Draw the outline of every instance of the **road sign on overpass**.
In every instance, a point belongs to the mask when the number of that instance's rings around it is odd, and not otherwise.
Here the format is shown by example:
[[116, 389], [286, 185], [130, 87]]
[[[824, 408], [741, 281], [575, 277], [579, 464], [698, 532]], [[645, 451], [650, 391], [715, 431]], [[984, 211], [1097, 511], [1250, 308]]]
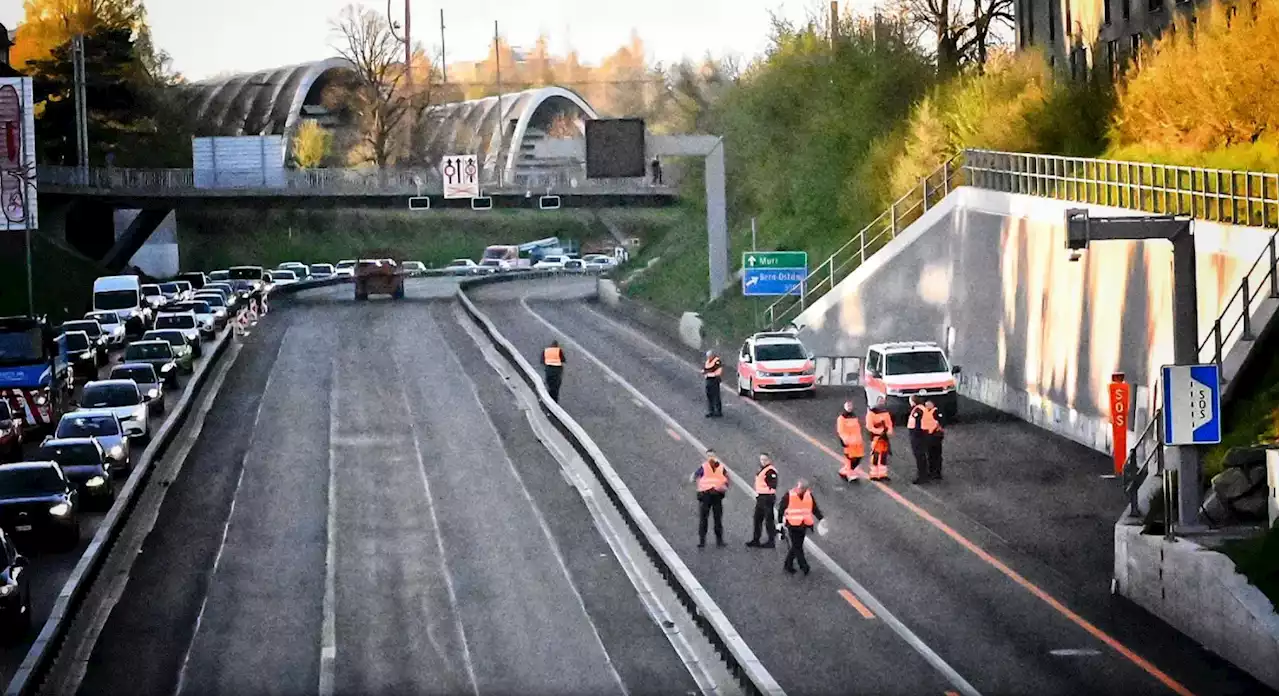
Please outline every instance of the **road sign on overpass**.
[[743, 252], [742, 296], [774, 296], [790, 294], [798, 296], [801, 292], [801, 284], [807, 276], [807, 252], [776, 251], [774, 252]]
[[1220, 378], [1219, 367], [1215, 364], [1200, 365], [1164, 366], [1162, 370], [1164, 433], [1165, 445], [1203, 445], [1220, 443], [1222, 436]]
[[440, 169], [443, 185], [443, 191], [445, 199], [470, 198], [476, 198], [480, 196], [479, 183], [479, 172], [477, 155], [472, 154], [467, 155], [447, 155], [441, 158]]

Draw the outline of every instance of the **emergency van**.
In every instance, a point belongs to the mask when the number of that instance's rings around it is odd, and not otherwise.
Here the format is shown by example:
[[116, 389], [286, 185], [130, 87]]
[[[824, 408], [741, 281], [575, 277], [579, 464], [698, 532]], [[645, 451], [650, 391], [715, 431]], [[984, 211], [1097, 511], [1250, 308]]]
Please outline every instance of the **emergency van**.
[[758, 332], [745, 341], [738, 356], [737, 375], [737, 390], [740, 395], [747, 395], [755, 400], [761, 392], [797, 392], [812, 398], [816, 392], [815, 362], [812, 354], [800, 341], [794, 331]]
[[869, 347], [863, 364], [862, 383], [868, 407], [873, 406], [883, 396], [886, 401], [886, 408], [897, 418], [904, 418], [910, 409], [909, 397], [916, 395], [933, 402], [948, 421], [953, 420], [957, 411], [957, 378], [961, 369], [951, 365], [945, 353], [936, 342], [913, 342], [877, 343]]

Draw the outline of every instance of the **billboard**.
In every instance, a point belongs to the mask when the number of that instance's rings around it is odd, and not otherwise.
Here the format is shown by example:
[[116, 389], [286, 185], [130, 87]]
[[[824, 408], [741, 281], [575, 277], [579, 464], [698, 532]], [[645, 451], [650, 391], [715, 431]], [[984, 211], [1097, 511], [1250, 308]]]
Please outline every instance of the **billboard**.
[[32, 83], [30, 78], [9, 77], [0, 79], [0, 209], [3, 213], [0, 222], [5, 230], [19, 230], [38, 227], [36, 196], [36, 162]]
[[629, 178], [645, 176], [645, 122], [641, 119], [593, 119], [586, 121], [585, 131], [586, 157], [586, 178]]

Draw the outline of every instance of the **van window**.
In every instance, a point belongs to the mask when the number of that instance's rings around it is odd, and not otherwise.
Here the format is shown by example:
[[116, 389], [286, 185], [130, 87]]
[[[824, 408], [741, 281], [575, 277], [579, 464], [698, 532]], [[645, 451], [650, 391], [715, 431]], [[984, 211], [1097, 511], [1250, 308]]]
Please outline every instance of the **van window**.
[[95, 309], [104, 310], [115, 310], [135, 308], [140, 303], [137, 290], [113, 290], [111, 291], [102, 291], [95, 293], [93, 302]]
[[940, 373], [949, 371], [945, 358], [940, 351], [915, 351], [891, 354], [886, 356], [885, 375], [902, 375], [928, 373]]
[[877, 351], [869, 351], [867, 362], [867, 368], [868, 372], [874, 375], [879, 375], [881, 368], [881, 354]]

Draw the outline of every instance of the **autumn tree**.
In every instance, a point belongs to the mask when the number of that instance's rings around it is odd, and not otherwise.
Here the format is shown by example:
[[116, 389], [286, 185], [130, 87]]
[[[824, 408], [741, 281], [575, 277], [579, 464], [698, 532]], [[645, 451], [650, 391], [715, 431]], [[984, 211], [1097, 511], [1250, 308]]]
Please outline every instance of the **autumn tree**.
[[[348, 5], [333, 24], [334, 32], [339, 38], [336, 51], [351, 64], [348, 79], [335, 83], [345, 107], [354, 118], [359, 134], [359, 142], [351, 154], [356, 161], [384, 168], [405, 156], [410, 128], [416, 128], [420, 118], [431, 102], [434, 75], [429, 65], [422, 76], [415, 70], [411, 89], [402, 56], [403, 44], [396, 37], [386, 14], [359, 6]], [[413, 60], [426, 62], [419, 51]]]
[[321, 166], [329, 154], [333, 138], [331, 134], [313, 119], [306, 119], [298, 128], [292, 143], [292, 151], [294, 160], [299, 168], [313, 168]]
[[1000, 37], [1014, 27], [1014, 0], [896, 0], [896, 10], [919, 33], [920, 38], [933, 46], [938, 72], [943, 77], [951, 76], [967, 65], [972, 65], [981, 70], [988, 60], [992, 48], [1000, 43]]

